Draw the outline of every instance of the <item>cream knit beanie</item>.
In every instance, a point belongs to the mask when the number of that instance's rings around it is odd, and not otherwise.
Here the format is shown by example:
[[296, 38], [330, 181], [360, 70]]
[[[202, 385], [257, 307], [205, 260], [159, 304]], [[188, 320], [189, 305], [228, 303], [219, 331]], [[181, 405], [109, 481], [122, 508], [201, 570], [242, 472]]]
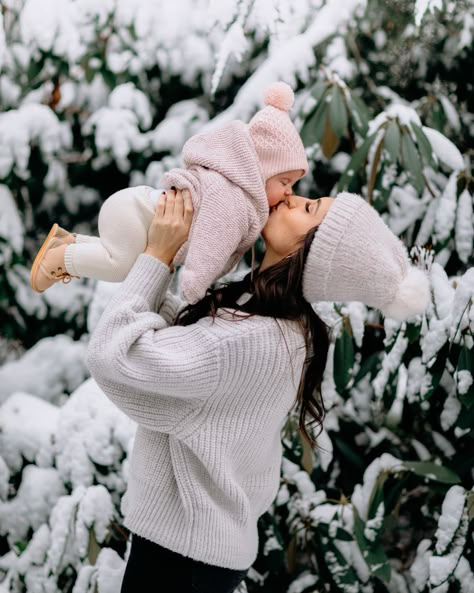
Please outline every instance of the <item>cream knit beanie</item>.
[[256, 113], [247, 126], [262, 167], [265, 181], [273, 176], [287, 171], [303, 170], [305, 175], [308, 170], [308, 163], [302, 141], [288, 114], [294, 102], [294, 94], [290, 86], [282, 82], [277, 82], [268, 86], [264, 93], [264, 101], [267, 106]]
[[303, 295], [308, 302], [327, 301], [360, 301], [379, 310], [387, 317], [402, 321], [424, 311], [430, 298], [429, 282], [426, 275], [419, 269], [410, 264], [406, 248], [387, 226], [374, 208], [358, 195], [344, 192], [338, 195], [318, 228], [308, 254], [303, 276]]

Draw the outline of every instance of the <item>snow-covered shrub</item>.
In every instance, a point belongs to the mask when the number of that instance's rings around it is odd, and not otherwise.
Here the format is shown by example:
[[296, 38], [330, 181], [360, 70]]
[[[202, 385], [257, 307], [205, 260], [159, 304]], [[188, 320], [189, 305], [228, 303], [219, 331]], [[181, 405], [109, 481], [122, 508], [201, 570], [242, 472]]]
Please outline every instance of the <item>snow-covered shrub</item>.
[[429, 269], [432, 301], [425, 315], [410, 323], [398, 324], [357, 303], [320, 303], [315, 308], [333, 330], [323, 389], [327, 415], [314, 452], [302, 440], [292, 413], [281, 434], [284, 451], [280, 490], [269, 512], [259, 519], [260, 553], [246, 580], [248, 593], [472, 593], [474, 371], [473, 184], [471, 161], [474, 131], [471, 73], [474, 69], [472, 1], [286, 0], [116, 0], [4, 0], [0, 14], [0, 323], [0, 546], [0, 593], [115, 593], [119, 589], [127, 555], [127, 537], [120, 512], [135, 427], [87, 377], [83, 356], [87, 340], [115, 286], [79, 280], [35, 295], [29, 288], [29, 265], [53, 221], [75, 232], [95, 232], [100, 204], [109, 194], [130, 184], [158, 185], [162, 172], [180, 164], [181, 145], [192, 135], [238, 117], [247, 121], [262, 104], [262, 87], [278, 78], [290, 83], [296, 90], [295, 119], [307, 148], [310, 172], [296, 189], [303, 196], [331, 195], [344, 188], [358, 192], [378, 209], [394, 232], [403, 239], [418, 264]]

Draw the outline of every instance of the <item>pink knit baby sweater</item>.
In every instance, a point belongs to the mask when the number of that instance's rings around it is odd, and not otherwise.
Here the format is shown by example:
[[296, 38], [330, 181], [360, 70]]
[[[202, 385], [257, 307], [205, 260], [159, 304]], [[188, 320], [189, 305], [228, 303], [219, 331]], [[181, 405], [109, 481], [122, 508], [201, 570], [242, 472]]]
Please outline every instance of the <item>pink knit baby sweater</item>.
[[265, 191], [265, 181], [255, 148], [246, 124], [240, 121], [234, 121], [210, 132], [196, 135], [187, 141], [183, 148], [184, 169], [172, 169], [162, 177], [161, 186], [167, 188], [188, 189], [192, 197], [194, 212], [189, 238], [176, 255], [174, 263], [185, 265], [180, 278], [180, 285], [185, 301], [195, 303], [204, 296], [208, 287], [217, 279], [232, 268], [254, 243], [266, 222], [269, 214], [269, 207]]

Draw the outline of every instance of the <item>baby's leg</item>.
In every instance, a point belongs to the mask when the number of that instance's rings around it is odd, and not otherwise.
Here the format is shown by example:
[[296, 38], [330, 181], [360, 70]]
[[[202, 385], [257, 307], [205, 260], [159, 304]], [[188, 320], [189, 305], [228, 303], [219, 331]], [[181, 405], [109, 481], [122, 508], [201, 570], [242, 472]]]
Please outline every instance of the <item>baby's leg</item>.
[[147, 242], [148, 229], [154, 213], [154, 202], [150, 195], [152, 189], [145, 186], [140, 186], [135, 188], [128, 188], [115, 193], [106, 200], [100, 210], [98, 224], [100, 237], [96, 238], [83, 235], [78, 235], [74, 244], [68, 246], [65, 253], [65, 265], [68, 273], [75, 276], [92, 278], [112, 282], [120, 282], [125, 278], [139, 254], [145, 250]]

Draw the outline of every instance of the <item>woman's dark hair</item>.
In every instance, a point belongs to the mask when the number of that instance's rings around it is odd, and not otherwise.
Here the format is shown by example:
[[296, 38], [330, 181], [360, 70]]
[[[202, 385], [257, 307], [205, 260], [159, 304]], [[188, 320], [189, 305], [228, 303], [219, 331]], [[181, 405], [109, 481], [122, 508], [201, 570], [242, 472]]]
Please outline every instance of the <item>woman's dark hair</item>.
[[[299, 409], [299, 428], [303, 435], [313, 447], [316, 443], [314, 438], [309, 434], [306, 421], [310, 417], [309, 424], [315, 423], [321, 426], [325, 412], [324, 404], [321, 394], [321, 386], [323, 374], [326, 363], [329, 344], [328, 328], [315, 312], [311, 305], [303, 298], [302, 286], [304, 266], [317, 226], [306, 234], [299, 249], [289, 256], [260, 272], [256, 271], [253, 276], [249, 273], [243, 280], [221, 287], [209, 290], [204, 298], [194, 305], [189, 305], [181, 311], [176, 320], [175, 325], [189, 325], [206, 316], [216, 317], [218, 308], [234, 309], [243, 313], [238, 315], [237, 320], [253, 315], [271, 316], [277, 320], [282, 319], [293, 320], [298, 322], [305, 338], [306, 356], [295, 402]], [[253, 296], [246, 302], [240, 305], [236, 302], [245, 291]]]

